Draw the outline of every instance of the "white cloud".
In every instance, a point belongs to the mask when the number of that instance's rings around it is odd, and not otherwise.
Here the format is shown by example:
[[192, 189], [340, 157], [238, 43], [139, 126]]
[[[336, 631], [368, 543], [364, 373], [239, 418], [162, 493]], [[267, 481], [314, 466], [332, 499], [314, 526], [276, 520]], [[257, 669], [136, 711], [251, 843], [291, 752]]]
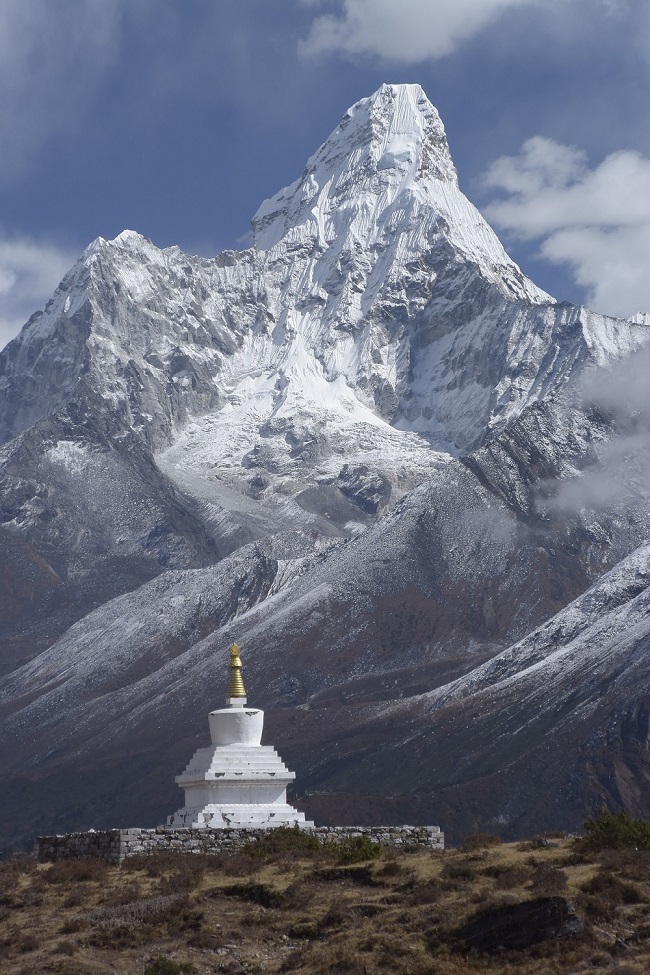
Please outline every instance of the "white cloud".
[[78, 255], [52, 243], [21, 237], [10, 238], [0, 235], [0, 349], [15, 335], [26, 320], [48, 300], [67, 270], [71, 267]]
[[589, 169], [584, 152], [537, 135], [525, 142], [519, 155], [497, 159], [488, 170], [485, 180], [487, 186], [500, 192], [503, 196], [485, 208], [485, 213], [493, 223], [523, 239], [540, 241], [539, 254], [552, 263], [570, 265], [577, 283], [587, 289], [587, 303], [599, 312], [626, 317], [638, 311], [650, 310], [650, 160], [634, 151], [620, 151], [610, 155], [594, 168]]
[[574, 512], [590, 509], [616, 511], [621, 515], [635, 508], [647, 513], [650, 490], [650, 385], [647, 378], [650, 373], [650, 348], [646, 345], [608, 366], [595, 368], [586, 376], [581, 389], [577, 391], [584, 408], [597, 410], [609, 420], [611, 438], [594, 446], [597, 459], [573, 478], [543, 484], [547, 498], [539, 498], [540, 510], [545, 508]]
[[[338, 14], [324, 14], [315, 18], [307, 38], [300, 46], [301, 53], [308, 55], [339, 53], [346, 55], [375, 55], [400, 63], [415, 63], [444, 56], [457, 48], [460, 44], [497, 19], [507, 9], [534, 4], [550, 6], [554, 0], [509, 0], [342, 0], [342, 12]], [[315, 0], [302, 0], [307, 6], [319, 6]]]

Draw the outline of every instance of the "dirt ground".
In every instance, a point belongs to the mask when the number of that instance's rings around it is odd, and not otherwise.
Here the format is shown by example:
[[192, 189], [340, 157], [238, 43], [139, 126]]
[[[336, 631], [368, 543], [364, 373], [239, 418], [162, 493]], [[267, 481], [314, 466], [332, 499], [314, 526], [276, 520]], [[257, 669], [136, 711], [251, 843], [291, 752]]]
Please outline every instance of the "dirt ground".
[[[39, 864], [27, 859], [0, 863], [0, 974], [107, 975], [179, 975], [187, 973], [292, 973], [310, 975], [470, 975], [492, 971], [501, 975], [577, 975], [588, 972], [645, 975], [650, 972], [650, 852], [581, 853], [572, 840], [550, 837], [519, 844], [501, 844], [488, 838], [470, 838], [462, 849], [437, 852], [383, 850], [377, 858], [356, 861], [349, 851], [306, 849], [279, 833], [274, 845], [240, 854], [202, 855], [165, 854], [128, 860], [120, 869], [92, 860]], [[523, 905], [556, 912], [573, 922], [549, 934], [517, 919]], [[502, 926], [486, 948], [484, 929], [494, 934], [495, 918]], [[532, 943], [512, 947], [523, 936]]]

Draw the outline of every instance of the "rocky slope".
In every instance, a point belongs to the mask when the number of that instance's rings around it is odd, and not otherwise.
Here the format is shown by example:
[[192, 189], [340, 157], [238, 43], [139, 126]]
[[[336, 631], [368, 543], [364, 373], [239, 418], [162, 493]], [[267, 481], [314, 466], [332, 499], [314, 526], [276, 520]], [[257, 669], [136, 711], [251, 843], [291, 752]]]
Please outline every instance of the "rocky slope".
[[[251, 697], [270, 710], [268, 728], [311, 792], [353, 791], [355, 813], [432, 818], [428, 799], [405, 813], [368, 795], [439, 791], [439, 817], [450, 815], [457, 795], [477, 826], [503, 802], [510, 725], [502, 731], [501, 691], [489, 686], [489, 661], [514, 660], [516, 673], [526, 670], [528, 635], [592, 586], [648, 536], [648, 418], [643, 398], [628, 409], [625, 398], [649, 334], [646, 324], [608, 319], [549, 298], [522, 274], [460, 189], [439, 116], [418, 86], [385, 86], [351, 108], [296, 181], [262, 206], [254, 218], [255, 247], [206, 260], [159, 248], [132, 232], [90, 245], [53, 297], [0, 356], [1, 523], [0, 615], [3, 631], [4, 774], [13, 785], [4, 796], [5, 840], [42, 830], [160, 818], [176, 804], [172, 779], [204, 730], [204, 713], [219, 702], [224, 649], [234, 637], [245, 647]], [[595, 796], [617, 797], [608, 785], [616, 762], [629, 763], [638, 738], [616, 750], [593, 744], [619, 713], [640, 708], [642, 654], [636, 683], [621, 685], [601, 716], [585, 718], [583, 752], [566, 749], [561, 775], [601, 761], [599, 775], [579, 778], [553, 811], [566, 824]], [[574, 693], [579, 670], [541, 685], [520, 769], [552, 733], [580, 738], [542, 694], [551, 687], [558, 701]], [[561, 780], [544, 765], [504, 819], [515, 833], [530, 806]], [[483, 731], [478, 751], [462, 729], [477, 700]], [[309, 799], [325, 815], [345, 815], [345, 803], [327, 796]], [[530, 705], [524, 678], [512, 684], [513, 713]], [[607, 668], [593, 693], [610, 701]], [[427, 748], [444, 749], [444, 762], [422, 760]], [[496, 736], [492, 768], [486, 772], [484, 748]], [[492, 799], [476, 804], [489, 779]], [[436, 744], [421, 729], [422, 721], [436, 730]]]

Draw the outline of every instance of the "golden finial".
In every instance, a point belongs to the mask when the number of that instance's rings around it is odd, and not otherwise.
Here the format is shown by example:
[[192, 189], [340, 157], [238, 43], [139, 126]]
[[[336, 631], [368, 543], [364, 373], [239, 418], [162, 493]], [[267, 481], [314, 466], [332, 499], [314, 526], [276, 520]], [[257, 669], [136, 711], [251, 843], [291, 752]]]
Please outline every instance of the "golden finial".
[[246, 697], [246, 693], [242, 678], [242, 664], [240, 656], [240, 649], [237, 644], [233, 644], [230, 648], [230, 678], [228, 694], [228, 698], [237, 698]]

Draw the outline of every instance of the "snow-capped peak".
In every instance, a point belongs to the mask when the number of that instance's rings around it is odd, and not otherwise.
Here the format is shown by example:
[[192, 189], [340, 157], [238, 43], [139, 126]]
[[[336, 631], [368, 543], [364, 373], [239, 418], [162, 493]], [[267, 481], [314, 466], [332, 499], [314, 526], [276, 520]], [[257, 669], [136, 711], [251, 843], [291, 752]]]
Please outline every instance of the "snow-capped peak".
[[343, 161], [348, 170], [363, 170], [370, 176], [382, 171], [394, 171], [411, 182], [420, 177], [430, 177], [457, 182], [457, 175], [450, 153], [442, 120], [420, 86], [415, 84], [403, 85], [383, 84], [374, 94], [357, 102], [346, 112], [338, 126], [326, 141], [308, 161], [305, 173], [318, 171], [322, 174]]
[[128, 229], [125, 229], [115, 237], [111, 243], [129, 246], [138, 245], [147, 239], [136, 231]]
[[415, 260], [425, 250], [445, 251], [449, 244], [461, 260], [469, 260], [505, 294], [537, 303], [552, 303], [552, 298], [527, 279], [506, 253], [495, 234], [459, 188], [442, 121], [419, 85], [383, 85], [372, 96], [362, 99], [348, 110], [333, 133], [309, 160], [301, 177], [262, 204], [253, 218], [255, 248], [268, 251], [281, 244], [293, 249], [301, 244], [313, 252], [323, 251], [333, 244], [338, 252], [373, 248], [400, 240], [401, 260]]
[[378, 169], [405, 168], [414, 162], [419, 162], [417, 174], [457, 182], [457, 175], [450, 153], [443, 123], [437, 111], [428, 99], [420, 85], [414, 84], [393, 85], [383, 84], [371, 97], [356, 103], [343, 121], [355, 119], [373, 134], [368, 148], [376, 160]]
[[[125, 230], [113, 240], [97, 239], [70, 272], [43, 313], [33, 319], [0, 366], [0, 400], [9, 404], [0, 437], [9, 439], [66, 402], [80, 384], [94, 392], [155, 448], [166, 448], [192, 419], [216, 409], [219, 423], [232, 422], [233, 440], [244, 444], [243, 427], [251, 433], [235, 463], [248, 469], [257, 453], [268, 455], [271, 430], [285, 453], [339, 416], [341, 428], [359, 424], [383, 430], [392, 441], [397, 431], [428, 436], [442, 449], [453, 453], [474, 448], [519, 415], [529, 402], [565, 387], [567, 372], [612, 347], [622, 351], [634, 329], [624, 325], [565, 327], [575, 312], [561, 309], [512, 262], [489, 226], [460, 190], [440, 117], [418, 85], [385, 85], [351, 107], [327, 141], [310, 158], [301, 178], [262, 205], [255, 218], [256, 246], [241, 252], [227, 251], [212, 260], [190, 257], [175, 247], [160, 250], [138, 232]], [[322, 435], [323, 451], [330, 450], [331, 431]], [[300, 416], [305, 430], [286, 429]]]
[[419, 85], [393, 85], [383, 84], [372, 96], [360, 100], [351, 107], [325, 142], [309, 160], [301, 177], [261, 205], [253, 219], [256, 247], [269, 249], [292, 227], [310, 220], [317, 208], [322, 211], [354, 201], [363, 206], [363, 195], [376, 196], [385, 206], [391, 204], [402, 190], [409, 189], [422, 179], [444, 180], [456, 185], [457, 178], [440, 116]]

